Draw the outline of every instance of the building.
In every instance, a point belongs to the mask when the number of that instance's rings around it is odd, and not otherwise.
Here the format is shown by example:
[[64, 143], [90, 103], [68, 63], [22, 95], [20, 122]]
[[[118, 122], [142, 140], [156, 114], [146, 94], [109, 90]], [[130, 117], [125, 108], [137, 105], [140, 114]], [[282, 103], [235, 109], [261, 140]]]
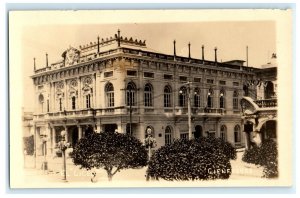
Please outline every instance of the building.
[[246, 148], [248, 148], [253, 144], [259, 145], [266, 139], [277, 139], [277, 65], [276, 60], [277, 58], [275, 53], [272, 54], [271, 62], [265, 65], [262, 65], [261, 69], [256, 71], [256, 80], [249, 83], [253, 86], [256, 86], [257, 90], [256, 89], [257, 97], [252, 97], [246, 96], [242, 98], [241, 103], [243, 111], [242, 119], [244, 124], [245, 140]]
[[54, 150], [62, 130], [67, 131], [67, 139], [73, 146], [87, 132], [94, 130], [98, 132], [116, 130], [121, 133], [128, 133], [142, 140], [146, 137], [146, 128], [151, 128], [153, 135], [157, 141], [158, 147], [170, 143], [175, 139], [188, 137], [188, 102], [190, 97], [191, 105], [191, 126], [194, 137], [207, 136], [222, 137], [237, 147], [245, 147], [244, 121], [241, 117], [242, 111], [240, 101], [245, 95], [256, 99], [256, 87], [249, 84], [257, 79], [260, 69], [244, 66], [244, 60], [235, 60], [221, 63], [217, 59], [217, 48], [214, 49], [215, 61], [205, 60], [204, 46], [202, 46], [202, 58], [192, 58], [190, 54], [190, 43], [187, 57], [176, 56], [176, 44], [174, 40], [174, 54], [170, 55], [156, 52], [147, 48], [145, 41], [124, 37], [118, 32], [115, 36], [105, 39], [97, 38], [97, 42], [91, 42], [78, 48], [70, 47], [62, 53], [62, 59], [55, 63], [48, 64], [48, 57], [44, 67], [37, 69], [34, 60], [34, 73], [32, 77], [35, 88], [35, 101], [36, 107], [34, 115], [34, 129], [38, 142], [41, 135], [46, 134], [49, 138], [47, 146], [50, 153]]

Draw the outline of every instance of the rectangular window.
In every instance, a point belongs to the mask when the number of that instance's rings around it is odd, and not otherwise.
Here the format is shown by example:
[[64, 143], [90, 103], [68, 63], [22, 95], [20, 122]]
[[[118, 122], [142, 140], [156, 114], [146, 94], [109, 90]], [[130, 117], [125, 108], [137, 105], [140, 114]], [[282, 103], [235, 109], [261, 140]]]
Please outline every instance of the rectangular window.
[[73, 95], [72, 100], [72, 110], [75, 110], [76, 108], [76, 99]]
[[127, 70], [127, 76], [137, 76], [137, 71], [133, 70]]
[[214, 82], [214, 80], [212, 79], [207, 79], [207, 83], [209, 84], [213, 84]]
[[110, 72], [105, 72], [104, 75], [105, 78], [110, 77], [114, 76], [113, 75], [113, 71], [108, 71]]
[[164, 79], [168, 80], [172, 80], [173, 78], [173, 76], [168, 74], [164, 74]]
[[194, 82], [201, 82], [201, 78], [194, 78]]
[[62, 98], [59, 98], [59, 111], [62, 111]]
[[233, 82], [233, 86], [239, 86], [239, 82]]
[[86, 95], [86, 108], [91, 108], [90, 103], [90, 94]]
[[148, 72], [144, 72], [144, 77], [149, 78], [154, 78], [154, 73]]
[[171, 93], [164, 93], [164, 107], [171, 107]]
[[238, 108], [238, 98], [233, 98], [233, 109], [237, 110]]
[[181, 133], [180, 135], [180, 139], [188, 139], [188, 133]]
[[179, 80], [182, 81], [186, 82], [187, 81], [187, 77], [185, 76], [181, 76], [180, 75]]
[[49, 100], [47, 100], [47, 112], [51, 111], [50, 110], [49, 105]]
[[108, 92], [107, 95], [107, 99], [108, 105], [107, 103], [108, 107], [113, 107], [114, 105], [114, 92]]
[[226, 81], [221, 81], [223, 80], [219, 81], [219, 84], [222, 85], [226, 85]]

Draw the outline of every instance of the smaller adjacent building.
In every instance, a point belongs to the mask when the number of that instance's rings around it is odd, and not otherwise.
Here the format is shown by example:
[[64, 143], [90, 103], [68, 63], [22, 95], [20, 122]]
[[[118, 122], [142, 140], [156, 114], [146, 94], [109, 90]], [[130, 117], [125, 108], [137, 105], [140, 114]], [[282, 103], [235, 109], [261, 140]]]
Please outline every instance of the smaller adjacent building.
[[[247, 95], [241, 99], [242, 113], [243, 111], [242, 119], [244, 124], [245, 140], [245, 145], [247, 149], [253, 144], [260, 145], [264, 140], [269, 138], [273, 139], [277, 139], [277, 71], [276, 54], [273, 52], [271, 60], [268, 64], [262, 66], [261, 69], [256, 71], [257, 80], [252, 82], [251, 85], [255, 84], [257, 88], [256, 90], [257, 96], [254, 98]], [[247, 87], [244, 88], [247, 89]]]

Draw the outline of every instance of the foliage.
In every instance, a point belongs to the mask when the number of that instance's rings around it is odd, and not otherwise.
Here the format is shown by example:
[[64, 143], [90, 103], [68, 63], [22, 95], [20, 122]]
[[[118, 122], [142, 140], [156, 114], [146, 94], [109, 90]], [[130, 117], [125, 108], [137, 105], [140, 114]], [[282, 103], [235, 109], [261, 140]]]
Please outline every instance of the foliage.
[[147, 165], [147, 153], [145, 148], [139, 140], [132, 136], [115, 132], [102, 132], [100, 133], [92, 133], [79, 140], [73, 151], [71, 156], [75, 165], [79, 165], [83, 168], [89, 170], [93, 168], [104, 168], [107, 172], [109, 181], [118, 172], [123, 169], [136, 168], [140, 168]]
[[34, 153], [34, 136], [32, 135], [33, 136], [23, 137], [24, 149], [28, 155], [33, 155]]
[[218, 149], [222, 150], [226, 157], [228, 157], [228, 159], [235, 160], [237, 157], [236, 150], [232, 144], [220, 138], [208, 137], [202, 137], [198, 139], [195, 140], [202, 142], [200, 143], [205, 144], [210, 144], [217, 149]]
[[180, 140], [175, 140], [172, 144], [166, 145], [158, 149], [152, 157], [149, 163], [147, 171], [147, 177], [154, 178], [158, 180], [160, 178], [171, 181], [176, 180], [197, 180], [220, 179], [228, 179], [231, 173], [231, 167], [229, 157], [224, 154], [223, 150], [211, 143], [213, 140], [210, 142], [204, 142], [205, 139], [200, 140], [194, 140], [178, 139]]
[[260, 147], [256, 146], [254, 146], [251, 148], [245, 151], [242, 160], [248, 163], [252, 163], [258, 165], [264, 166], [264, 171], [263, 169], [264, 175], [262, 176], [269, 178], [273, 178], [278, 177], [278, 154], [277, 143], [271, 139], [265, 139]]

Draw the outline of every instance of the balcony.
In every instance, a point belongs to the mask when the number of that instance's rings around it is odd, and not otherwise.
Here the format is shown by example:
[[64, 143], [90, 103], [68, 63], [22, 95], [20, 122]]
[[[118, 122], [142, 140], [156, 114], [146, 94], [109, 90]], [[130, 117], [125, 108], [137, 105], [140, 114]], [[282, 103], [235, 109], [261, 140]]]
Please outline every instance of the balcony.
[[[205, 108], [201, 107], [197, 108], [193, 107], [191, 110], [192, 115], [223, 115], [226, 113], [226, 110], [222, 108]], [[175, 110], [175, 115], [183, 115], [188, 113], [188, 109], [185, 107], [176, 107]]]
[[259, 100], [255, 100], [254, 103], [256, 103], [259, 108], [272, 108], [277, 107], [277, 100], [276, 98], [274, 99], [269, 99]]

